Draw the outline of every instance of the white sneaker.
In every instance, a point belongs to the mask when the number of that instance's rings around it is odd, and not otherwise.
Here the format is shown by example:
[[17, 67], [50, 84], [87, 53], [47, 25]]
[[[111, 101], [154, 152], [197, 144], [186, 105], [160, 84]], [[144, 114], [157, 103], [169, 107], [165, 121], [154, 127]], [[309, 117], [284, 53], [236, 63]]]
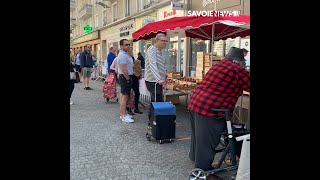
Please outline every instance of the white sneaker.
[[126, 116], [123, 118], [122, 119], [123, 122], [133, 123], [135, 121], [127, 116]]
[[70, 101], [70, 105], [73, 105], [73, 101]]
[[[126, 114], [127, 117], [132, 118], [133, 118], [133, 116], [128, 114]], [[122, 119], [122, 116], [120, 114], [120, 119]]]

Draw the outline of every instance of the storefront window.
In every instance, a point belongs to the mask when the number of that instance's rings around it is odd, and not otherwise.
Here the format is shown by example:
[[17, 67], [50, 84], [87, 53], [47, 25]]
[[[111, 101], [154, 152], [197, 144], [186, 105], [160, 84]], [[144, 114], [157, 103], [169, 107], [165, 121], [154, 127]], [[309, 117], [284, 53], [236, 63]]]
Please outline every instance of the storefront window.
[[[178, 45], [178, 38], [170, 38], [170, 41], [166, 44], [166, 48], [162, 50], [163, 56], [163, 57], [165, 60], [165, 67], [168, 73], [169, 72], [182, 72], [183, 68], [183, 61], [184, 55], [183, 57], [184, 51], [184, 43], [185, 43], [184, 39], [181, 39], [180, 58], [180, 60], [177, 59]], [[140, 40], [139, 43], [139, 52], [145, 57], [147, 50], [155, 41], [154, 37], [153, 39], [147, 40]]]
[[166, 63], [166, 70], [169, 72], [182, 72], [183, 68], [183, 61], [184, 43], [184, 39], [181, 39], [180, 52], [180, 58], [178, 61], [178, 42], [177, 38], [170, 38], [170, 42], [168, 42], [166, 47], [164, 51], [164, 56]]
[[191, 46], [190, 50], [191, 54], [191, 61], [189, 67], [190, 76], [195, 76], [197, 61], [197, 52], [201, 52], [208, 53], [209, 51], [210, 46], [210, 41], [208, 40], [205, 41], [201, 40], [191, 39]]
[[149, 47], [153, 44], [154, 44], [155, 40], [153, 39], [155, 38], [148, 40], [140, 40], [139, 43], [139, 52], [141, 52], [142, 56], [146, 57], [145, 56], [146, 52]]
[[95, 44], [95, 48], [94, 48], [96, 52], [95, 54], [96, 54], [97, 61], [100, 62], [100, 56], [101, 56], [100, 52], [101, 54], [100, 49], [100, 44]]

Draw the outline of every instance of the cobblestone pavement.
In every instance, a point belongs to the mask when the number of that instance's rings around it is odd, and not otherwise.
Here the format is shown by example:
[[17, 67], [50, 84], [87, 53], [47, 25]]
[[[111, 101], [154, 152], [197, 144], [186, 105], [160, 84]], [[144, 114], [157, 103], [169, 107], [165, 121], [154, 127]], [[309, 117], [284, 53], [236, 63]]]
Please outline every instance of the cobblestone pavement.
[[91, 81], [90, 86], [94, 90], [84, 90], [82, 84], [75, 84], [75, 88], [72, 97], [74, 104], [70, 106], [70, 179], [75, 180], [98, 180], [102, 179], [123, 180], [142, 180], [146, 179], [151, 180], [183, 180], [188, 179], [189, 173], [194, 167], [193, 163], [188, 157], [190, 140], [181, 138], [189, 138], [191, 133], [190, 131], [189, 116], [182, 105], [177, 105], [177, 119], [176, 140], [171, 143], [166, 143], [160, 144], [155, 141], [147, 141], [145, 136], [147, 128], [147, 108], [140, 107], [144, 114], [134, 116], [135, 123], [128, 123], [122, 122], [119, 118], [119, 103], [107, 104], [102, 96], [102, 81], [95, 82]]

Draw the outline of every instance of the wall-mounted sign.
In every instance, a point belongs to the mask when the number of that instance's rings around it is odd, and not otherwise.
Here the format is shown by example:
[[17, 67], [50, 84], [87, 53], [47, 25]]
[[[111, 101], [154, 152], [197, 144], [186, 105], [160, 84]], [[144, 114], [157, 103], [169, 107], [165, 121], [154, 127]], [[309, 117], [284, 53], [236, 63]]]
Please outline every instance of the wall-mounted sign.
[[93, 28], [89, 25], [91, 24], [86, 24], [86, 26], [84, 28], [85, 33], [87, 34], [91, 33], [92, 29]]
[[172, 10], [174, 11], [164, 11], [164, 18], [171, 16], [177, 15], [176, 14], [176, 10]]
[[155, 22], [155, 19], [151, 18], [147, 18], [143, 20], [143, 26], [151, 22]]
[[99, 39], [99, 33], [100, 32], [97, 31], [93, 32], [89, 34], [83, 36], [73, 40], [73, 41], [70, 42], [70, 45], [72, 45], [88, 41], [92, 40]]
[[212, 4], [213, 3], [214, 5], [215, 1], [221, 1], [219, 0], [203, 0], [203, 4], [202, 2], [203, 6], [204, 7], [205, 7], [209, 4]]
[[127, 36], [129, 35], [129, 31], [125, 32], [120, 33], [120, 37]]
[[133, 24], [131, 24], [129, 25], [124, 26], [118, 29], [121, 31], [119, 32], [128, 30], [130, 29], [133, 29]]
[[185, 4], [183, 3], [175, 2], [171, 2], [172, 11], [173, 10], [184, 10], [185, 6]]

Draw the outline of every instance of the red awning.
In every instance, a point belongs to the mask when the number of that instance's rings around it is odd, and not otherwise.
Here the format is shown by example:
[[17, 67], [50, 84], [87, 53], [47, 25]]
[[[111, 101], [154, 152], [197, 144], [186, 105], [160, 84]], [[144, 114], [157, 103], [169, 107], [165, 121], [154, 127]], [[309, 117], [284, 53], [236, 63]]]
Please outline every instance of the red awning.
[[212, 39], [212, 27], [214, 23], [214, 41], [222, 39], [224, 40], [228, 38], [243, 37], [250, 35], [250, 16], [244, 15], [238, 15], [240, 16], [229, 17], [225, 17], [193, 16], [174, 17], [169, 19], [150, 23], [141, 28], [133, 33], [132, 34], [133, 40], [134, 42], [142, 39], [146, 40], [150, 39], [154, 37], [159, 33], [164, 33], [171, 37], [178, 35], [182, 37], [187, 36], [185, 37], [197, 38], [205, 40], [209, 40]]

